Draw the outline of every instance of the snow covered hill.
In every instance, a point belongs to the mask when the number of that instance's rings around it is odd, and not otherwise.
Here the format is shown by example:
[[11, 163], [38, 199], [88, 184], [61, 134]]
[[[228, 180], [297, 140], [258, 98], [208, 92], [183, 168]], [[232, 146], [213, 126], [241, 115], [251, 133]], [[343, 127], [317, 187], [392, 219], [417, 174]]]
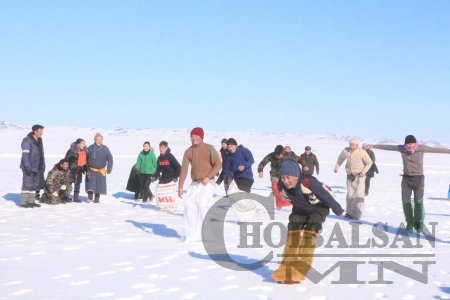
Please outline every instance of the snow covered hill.
[[[279, 285], [271, 281], [270, 276], [279, 263], [278, 255], [283, 250], [276, 244], [285, 237], [274, 227], [270, 244], [261, 237], [262, 248], [239, 248], [239, 226], [233, 213], [229, 213], [225, 227], [225, 238], [229, 252], [235, 260], [244, 263], [256, 262], [273, 250], [273, 259], [261, 268], [251, 271], [235, 271], [224, 268], [210, 258], [201, 244], [186, 244], [180, 239], [183, 234], [182, 203], [176, 213], [159, 212], [152, 203], [144, 204], [133, 200], [133, 195], [125, 190], [129, 172], [144, 142], [148, 140], [155, 149], [161, 140], [168, 141], [174, 155], [180, 160], [189, 143], [189, 129], [139, 129], [117, 128], [113, 129], [54, 127], [46, 128], [43, 137], [48, 171], [66, 152], [71, 142], [80, 136], [90, 143], [97, 131], [105, 135], [104, 143], [111, 149], [115, 159], [113, 172], [108, 178], [108, 193], [98, 205], [86, 203], [51, 206], [45, 205], [38, 209], [23, 209], [17, 206], [20, 197], [21, 173], [19, 168], [21, 139], [29, 132], [29, 127], [1, 121], [0, 126], [0, 166], [0, 299], [295, 299], [450, 299], [450, 204], [447, 200], [447, 192], [450, 181], [450, 155], [425, 154], [425, 193], [426, 223], [437, 222], [435, 245], [421, 236], [412, 238], [415, 248], [401, 248], [405, 244], [398, 241], [398, 248], [393, 247], [398, 227], [403, 220], [400, 193], [402, 167], [400, 155], [395, 152], [375, 150], [380, 174], [372, 180], [371, 194], [367, 198], [362, 223], [359, 227], [361, 244], [373, 237], [372, 227], [379, 222], [386, 223], [389, 246], [382, 248], [377, 247], [342, 249], [332, 242], [328, 248], [326, 243], [317, 249], [314, 268], [323, 273], [339, 261], [360, 261], [357, 278], [361, 283], [341, 284], [332, 283], [341, 277], [338, 268], [317, 283], [307, 280], [298, 285]], [[329, 135], [308, 135], [302, 136], [286, 133], [252, 132], [213, 132], [205, 128], [205, 141], [219, 147], [221, 138], [233, 137], [252, 151], [257, 163], [278, 144], [289, 145], [298, 155], [309, 144], [322, 164], [319, 179], [333, 188], [341, 205], [345, 206], [345, 175], [343, 169], [336, 175], [333, 170], [339, 152], [347, 145], [348, 137]], [[374, 257], [376, 254], [433, 255], [429, 258], [396, 257], [393, 261], [422, 273], [422, 266], [412, 261], [434, 261], [429, 266], [427, 284], [388, 270], [384, 270], [384, 279], [394, 283], [370, 284], [378, 279], [379, 271], [376, 265], [369, 263], [387, 259]], [[336, 225], [339, 225], [348, 243], [352, 243], [352, 224], [331, 214], [325, 223], [322, 235], [328, 242]], [[270, 193], [269, 168], [267, 165], [264, 179], [255, 178], [254, 192], [267, 197]], [[255, 217], [264, 230], [271, 220], [261, 206]], [[285, 209], [275, 215], [275, 221], [287, 225], [290, 209]], [[221, 185], [216, 191], [218, 200], [224, 193]], [[351, 255], [345, 258], [336, 257], [340, 254]], [[401, 141], [382, 140], [391, 143], [401, 143]], [[433, 146], [440, 145], [435, 142], [425, 142]], [[377, 140], [366, 140], [373, 144]]]

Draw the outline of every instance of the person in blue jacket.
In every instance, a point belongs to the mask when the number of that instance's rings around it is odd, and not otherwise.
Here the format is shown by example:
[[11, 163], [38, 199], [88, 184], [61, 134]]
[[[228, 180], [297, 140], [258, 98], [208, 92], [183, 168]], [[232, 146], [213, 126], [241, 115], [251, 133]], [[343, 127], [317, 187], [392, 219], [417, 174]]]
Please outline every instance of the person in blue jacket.
[[312, 265], [316, 244], [316, 234], [321, 231], [322, 225], [325, 221], [330, 209], [338, 216], [343, 216], [346, 212], [334, 198], [327, 187], [310, 174], [303, 174], [295, 158], [291, 157], [287, 157], [280, 163], [280, 172], [281, 180], [279, 184], [279, 188], [281, 193], [284, 198], [292, 202], [292, 212], [289, 217], [288, 230], [288, 234], [281, 263], [277, 270], [273, 271], [272, 278], [279, 283], [298, 283], [305, 279]]
[[40, 207], [41, 206], [34, 201], [39, 198], [39, 191], [44, 188], [45, 182], [44, 174], [46, 166], [45, 164], [44, 151], [42, 139], [43, 131], [44, 127], [41, 125], [34, 125], [31, 132], [24, 138], [21, 145], [22, 155], [20, 167], [23, 173], [22, 189], [21, 194], [21, 207], [28, 208]]
[[253, 163], [254, 165], [254, 159], [251, 151], [246, 148], [242, 145], [238, 146], [237, 142], [234, 138], [230, 138], [227, 142], [228, 150], [227, 159], [225, 165], [225, 173], [228, 183], [234, 180], [238, 188], [242, 191], [250, 193], [251, 192], [251, 188], [254, 182], [252, 168]]

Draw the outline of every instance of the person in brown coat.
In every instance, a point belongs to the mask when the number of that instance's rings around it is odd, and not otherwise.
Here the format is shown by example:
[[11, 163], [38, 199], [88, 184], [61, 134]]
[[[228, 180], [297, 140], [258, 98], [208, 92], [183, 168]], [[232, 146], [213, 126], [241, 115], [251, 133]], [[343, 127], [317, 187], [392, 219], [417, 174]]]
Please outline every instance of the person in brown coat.
[[212, 145], [203, 142], [204, 136], [203, 128], [197, 127], [191, 131], [191, 138], [192, 146], [187, 149], [184, 154], [180, 175], [178, 194], [180, 198], [183, 198], [183, 187], [187, 176], [189, 165], [191, 165], [191, 176], [192, 182], [187, 191], [184, 201], [184, 218], [186, 241], [201, 241], [201, 232], [203, 220], [209, 208], [214, 195], [215, 185], [214, 178], [221, 168], [222, 162], [219, 154]]

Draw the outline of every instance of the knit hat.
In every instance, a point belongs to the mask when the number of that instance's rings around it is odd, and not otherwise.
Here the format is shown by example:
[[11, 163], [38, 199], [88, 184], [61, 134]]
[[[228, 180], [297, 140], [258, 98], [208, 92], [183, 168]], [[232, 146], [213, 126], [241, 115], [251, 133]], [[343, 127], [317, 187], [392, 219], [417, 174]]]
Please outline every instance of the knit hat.
[[290, 157], [288, 157], [281, 162], [279, 172], [280, 172], [280, 176], [291, 176], [300, 177], [300, 169], [298, 164], [295, 160]]
[[227, 145], [236, 145], [237, 147], [237, 141], [233, 138], [229, 138], [227, 142]]
[[40, 129], [44, 129], [44, 126], [37, 124], [32, 126], [32, 130], [33, 132]]
[[192, 130], [190, 134], [191, 136], [194, 135], [200, 136], [203, 141], [204, 137], [204, 132], [202, 128], [201, 127], [197, 127], [193, 129]]
[[311, 147], [310, 146], [306, 146], [305, 149], [306, 151], [310, 151], [311, 149]]
[[409, 136], [406, 136], [405, 140], [405, 144], [416, 143], [417, 143], [417, 142], [416, 138], [412, 135], [407, 135]]

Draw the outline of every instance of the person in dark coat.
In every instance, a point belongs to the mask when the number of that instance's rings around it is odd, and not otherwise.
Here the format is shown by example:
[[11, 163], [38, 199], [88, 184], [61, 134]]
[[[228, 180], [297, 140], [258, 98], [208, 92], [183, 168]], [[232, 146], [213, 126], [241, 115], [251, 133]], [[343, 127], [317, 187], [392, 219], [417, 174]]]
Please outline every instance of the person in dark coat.
[[[221, 142], [221, 148], [219, 151], [222, 161], [222, 168], [221, 172], [217, 175], [218, 177], [216, 184], [220, 185], [225, 179], [225, 168], [227, 156], [228, 152], [229, 153], [228, 149], [227, 140], [226, 138], [223, 138]], [[225, 187], [225, 191], [227, 191], [228, 187], [226, 182], [224, 183]]]
[[45, 182], [44, 174], [46, 166], [45, 163], [44, 151], [42, 139], [43, 131], [44, 127], [41, 125], [34, 125], [31, 132], [24, 138], [21, 145], [22, 155], [20, 167], [23, 173], [23, 177], [21, 195], [21, 207], [28, 208], [40, 207], [41, 206], [34, 201], [39, 198], [40, 190], [44, 188]]
[[309, 175], [303, 176], [297, 161], [292, 157], [287, 157], [281, 162], [279, 170], [281, 178], [279, 186], [282, 196], [289, 200], [293, 205], [292, 212], [289, 217], [288, 230], [288, 235], [284, 250], [282, 261], [278, 269], [272, 274], [272, 278], [276, 281], [282, 283], [297, 283], [305, 279], [312, 265], [316, 244], [316, 234], [320, 232], [328, 214], [330, 207], [336, 215], [341, 216], [345, 214], [345, 210], [341, 206], [333, 197], [327, 188], [314, 177]]
[[162, 140], [159, 145], [160, 151], [160, 155], [157, 160], [157, 169], [155, 175], [158, 180], [160, 184], [165, 184], [169, 183], [173, 181], [177, 182], [180, 175], [181, 168], [180, 164], [173, 154], [172, 154], [167, 142]]
[[365, 187], [365, 196], [367, 196], [369, 195], [370, 183], [371, 179], [375, 176], [375, 173], [379, 174], [379, 171], [376, 164], [375, 163], [376, 158], [374, 153], [369, 147], [367, 144], [363, 144], [362, 147], [362, 149], [366, 151], [371, 159], [372, 159], [373, 164], [366, 174]]
[[300, 162], [303, 167], [303, 172], [310, 175], [313, 175], [315, 170], [317, 175], [319, 175], [319, 163], [315, 154], [313, 154], [310, 146], [306, 146], [305, 148], [305, 152], [304, 153], [300, 155]]
[[[87, 152], [87, 158], [89, 170], [86, 179], [86, 189], [88, 196], [89, 201], [94, 200], [95, 203], [99, 203], [101, 193], [102, 195], [107, 194], [107, 186], [106, 175], [112, 173], [113, 163], [113, 157], [108, 147], [103, 144], [103, 136], [99, 133], [97, 133], [94, 138], [95, 143], [89, 146]], [[95, 199], [93, 198], [95, 193]]]
[[230, 180], [234, 180], [239, 190], [249, 193], [251, 192], [251, 188], [254, 182], [252, 168], [253, 163], [254, 165], [254, 159], [251, 151], [246, 148], [242, 145], [238, 146], [237, 141], [233, 138], [231, 138], [227, 141], [229, 153], [228, 152], [227, 156], [225, 168], [226, 180], [230, 184]]
[[71, 144], [69, 149], [66, 154], [65, 159], [68, 160], [70, 168], [69, 176], [70, 180], [70, 184], [74, 184], [74, 197], [73, 202], [81, 203], [79, 197], [80, 189], [82, 181], [83, 173], [84, 175], [88, 171], [87, 162], [87, 153], [84, 139], [78, 138], [75, 142]]

